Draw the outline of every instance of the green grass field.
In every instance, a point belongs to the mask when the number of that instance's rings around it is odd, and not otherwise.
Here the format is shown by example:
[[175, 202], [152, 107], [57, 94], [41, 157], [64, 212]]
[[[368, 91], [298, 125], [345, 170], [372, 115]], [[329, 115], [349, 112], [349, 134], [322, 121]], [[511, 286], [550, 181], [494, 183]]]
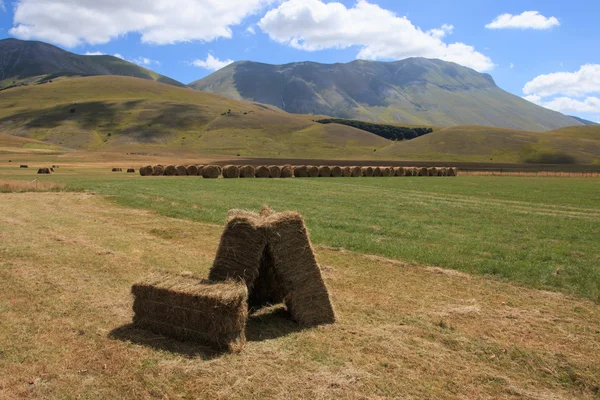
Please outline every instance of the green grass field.
[[[73, 170], [61, 169], [59, 173], [42, 179], [68, 184], [72, 188], [92, 191], [106, 195], [121, 205], [151, 210], [165, 216], [219, 224], [224, 222], [227, 211], [233, 208], [258, 209], [265, 204], [279, 210], [297, 210], [305, 216], [314, 242], [318, 244], [401, 260], [418, 265], [428, 265], [493, 276], [537, 288], [547, 288], [584, 295], [600, 301], [600, 186], [596, 179], [564, 178], [483, 177], [431, 178], [414, 177], [398, 178], [252, 180], [205, 180], [194, 177], [146, 177], [111, 174], [94, 170]], [[32, 174], [28, 172], [16, 171], [20, 174]]]

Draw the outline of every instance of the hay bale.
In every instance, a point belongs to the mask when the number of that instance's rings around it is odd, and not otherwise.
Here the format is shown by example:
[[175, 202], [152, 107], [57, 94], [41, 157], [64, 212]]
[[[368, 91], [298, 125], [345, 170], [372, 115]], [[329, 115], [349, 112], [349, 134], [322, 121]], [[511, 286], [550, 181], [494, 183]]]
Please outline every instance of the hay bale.
[[165, 166], [164, 175], [169, 176], [175, 176], [177, 175], [177, 171], [176, 167], [172, 165], [168, 165], [166, 168]]
[[135, 173], [135, 169], [133, 168], [128, 168], [127, 171], [127, 173]]
[[195, 165], [188, 165], [186, 169], [186, 174], [189, 176], [197, 176], [198, 174], [198, 167]]
[[342, 176], [345, 177], [351, 177], [352, 175], [352, 167], [348, 166], [346, 166], [342, 168]]
[[238, 282], [217, 282], [203, 281], [195, 277], [161, 274], [152, 276], [133, 285], [131, 290], [134, 297], [133, 309], [134, 313], [133, 322], [135, 326], [163, 335], [181, 340], [190, 340], [199, 342], [219, 351], [240, 352], [246, 343], [245, 326], [247, 319], [247, 303], [248, 295], [246, 286]]
[[331, 177], [331, 168], [328, 166], [320, 166], [318, 169], [319, 173], [318, 174], [319, 177]]
[[232, 179], [239, 178], [240, 174], [240, 168], [234, 165], [228, 165], [223, 168], [222, 173], [223, 177], [228, 179]]
[[50, 168], [43, 167], [45, 168], [39, 168], [37, 174], [51, 174], [51, 172]]
[[29, 168], [28, 165], [20, 165], [20, 168]]
[[281, 167], [281, 178], [292, 178], [293, 176], [293, 169], [291, 165], [285, 165]]
[[281, 178], [281, 169], [279, 166], [273, 165], [268, 167], [270, 175], [270, 178]]
[[260, 167], [256, 168], [255, 173], [256, 178], [269, 178], [270, 176], [270, 171], [269, 167], [265, 166], [258, 166]]
[[144, 166], [139, 169], [139, 172], [141, 176], [148, 176], [152, 175], [152, 166], [148, 165], [149, 166]]
[[373, 177], [373, 167], [363, 167], [361, 168], [362, 172], [362, 176], [367, 177]]
[[450, 176], [453, 177], [458, 176], [458, 168], [454, 167], [450, 167], [452, 168], [448, 168], [448, 175], [446, 176]]
[[383, 173], [382, 167], [373, 167], [373, 176], [376, 177], [380, 177], [384, 174]]
[[352, 168], [351, 166], [351, 177], [361, 177], [363, 176], [363, 172], [362, 168], [357, 166], [353, 166]]
[[419, 177], [420, 176], [429, 176], [429, 172], [428, 168], [424, 167], [420, 167], [422, 168], [419, 168], [417, 173]]
[[388, 177], [392, 176], [392, 173], [393, 171], [391, 167], [382, 167], [381, 172], [382, 170], [382, 176], [384, 177]]
[[112, 172], [119, 172], [122, 170], [119, 168], [112, 168]]
[[405, 176], [406, 175], [405, 168], [401, 167], [395, 167], [394, 170], [394, 176], [401, 177]]
[[157, 176], [161, 176], [166, 174], [165, 171], [165, 167], [162, 165], [159, 164], [154, 166], [149, 166], [150, 170], [150, 175]]
[[319, 175], [319, 168], [315, 166], [307, 166], [308, 177], [318, 177]]
[[278, 281], [288, 310], [294, 319], [302, 325], [310, 326], [333, 323], [335, 322], [335, 315], [326, 286], [322, 278], [320, 268], [316, 261], [305, 224], [301, 215], [293, 212], [271, 214], [263, 219], [268, 246], [268, 250], [272, 258]]
[[293, 167], [294, 177], [300, 178], [304, 178], [309, 176], [308, 173], [308, 167], [304, 165], [302, 166], [295, 166], [294, 169]]
[[254, 178], [255, 176], [255, 169], [253, 166], [247, 165], [240, 168], [240, 178]]
[[331, 177], [335, 177], [337, 178], [342, 177], [343, 173], [342, 168], [338, 166], [335, 166], [331, 168]]
[[176, 175], [179, 176], [187, 176], [187, 170], [186, 166], [178, 165], [176, 166], [175, 167], [176, 171]]
[[428, 175], [434, 177], [438, 176], [438, 172], [436, 167], [431, 167], [429, 168], [428, 169]]
[[437, 171], [437, 176], [445, 176], [445, 173], [448, 173], [444, 171], [446, 169], [444, 168], [438, 168]]
[[208, 166], [204, 166], [202, 170], [202, 174], [203, 178], [208, 179], [217, 179], [221, 173], [221, 168], [215, 165], [206, 165]]

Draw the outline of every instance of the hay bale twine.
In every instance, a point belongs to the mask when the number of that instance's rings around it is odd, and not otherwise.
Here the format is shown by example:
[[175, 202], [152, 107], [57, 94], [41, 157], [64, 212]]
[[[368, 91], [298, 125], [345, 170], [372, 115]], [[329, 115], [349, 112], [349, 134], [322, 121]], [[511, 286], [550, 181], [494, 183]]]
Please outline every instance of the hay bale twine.
[[434, 177], [438, 176], [437, 168], [435, 167], [430, 167], [429, 169], [428, 167], [428, 172], [429, 176]]
[[219, 282], [206, 281], [192, 276], [157, 274], [133, 285], [131, 291], [134, 297], [133, 309], [134, 313], [133, 322], [136, 327], [149, 330], [157, 334], [183, 340], [193, 340], [209, 346], [218, 351], [240, 352], [246, 343], [245, 330], [248, 311], [247, 303], [248, 293], [246, 286], [242, 283], [233, 281]]
[[382, 176], [384, 177], [388, 177], [392, 176], [392, 168], [390, 167], [382, 167]]
[[187, 175], [190, 176], [197, 176], [198, 174], [198, 167], [195, 165], [188, 165], [186, 169]]
[[308, 173], [308, 167], [304, 165], [302, 166], [295, 166], [293, 169], [294, 173], [294, 177], [300, 178], [304, 178], [309, 176]]
[[203, 178], [208, 179], [217, 179], [221, 173], [221, 168], [215, 165], [206, 165], [208, 166], [204, 166], [202, 170], [202, 174]]
[[291, 165], [285, 165], [281, 167], [281, 178], [292, 178], [293, 176], [293, 169]]
[[270, 174], [270, 178], [281, 178], [281, 169], [279, 166], [275, 165], [272, 165], [268, 167]]
[[127, 171], [127, 173], [135, 173], [135, 169], [133, 168], [128, 168]]
[[450, 167], [452, 168], [448, 168], [448, 176], [449, 176], [453, 177], [458, 176], [458, 168], [454, 167]]
[[362, 172], [362, 176], [367, 177], [373, 177], [373, 173], [374, 173], [373, 167], [367, 166], [368, 167], [363, 167], [361, 168]]
[[335, 177], [338, 178], [343, 176], [343, 172], [341, 167], [337, 166], [335, 166], [331, 168], [331, 177]]
[[402, 167], [398, 167], [394, 168], [394, 176], [401, 177], [405, 176], [406, 173], [404, 168]]
[[352, 166], [354, 167], [351, 167], [351, 177], [359, 177], [363, 176], [363, 172], [361, 167], [356, 166]]
[[429, 176], [429, 172], [428, 168], [424, 167], [422, 167], [418, 169], [417, 175], [420, 176]]
[[319, 175], [319, 168], [315, 166], [308, 166], [307, 169], [308, 173], [308, 177], [318, 177]]
[[331, 168], [328, 166], [320, 166], [318, 170], [319, 170], [319, 172], [318, 176], [321, 177], [331, 177]]
[[222, 173], [223, 177], [227, 179], [232, 179], [239, 178], [240, 174], [240, 168], [234, 165], [228, 165], [223, 168]]
[[382, 167], [373, 167], [373, 176], [375, 177], [379, 177], [383, 176], [383, 171]]
[[240, 169], [240, 178], [254, 178], [255, 176], [255, 169], [253, 166], [247, 165], [246, 166], [242, 166]]
[[175, 165], [176, 172], [178, 176], [187, 176], [187, 170], [186, 166], [181, 165], [177, 165], [176, 167]]
[[260, 166], [256, 168], [255, 173], [255, 177], [258, 178], [269, 178], [270, 176], [270, 172], [269, 167], [265, 166]]

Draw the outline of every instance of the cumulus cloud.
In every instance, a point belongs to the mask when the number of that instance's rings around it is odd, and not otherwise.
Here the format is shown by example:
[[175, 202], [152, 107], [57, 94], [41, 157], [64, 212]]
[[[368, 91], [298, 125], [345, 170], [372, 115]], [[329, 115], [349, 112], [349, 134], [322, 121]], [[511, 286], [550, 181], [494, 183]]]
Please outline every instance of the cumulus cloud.
[[15, 5], [14, 22], [9, 34], [22, 39], [35, 39], [47, 41], [67, 47], [74, 47], [85, 43], [92, 44], [102, 44], [129, 33], [140, 33], [142, 42], [162, 45], [188, 41], [211, 41], [220, 37], [232, 38], [231, 26], [238, 25], [248, 16], [259, 11], [274, 0], [174, 0], [145, 0], [142, 5], [138, 0], [16, 0]]
[[321, 0], [288, 0], [278, 7], [267, 12], [257, 25], [275, 41], [304, 51], [314, 51], [335, 48], [340, 49], [356, 46], [361, 47], [356, 58], [371, 59], [403, 59], [416, 56], [441, 59], [458, 63], [482, 71], [490, 70], [494, 65], [490, 58], [476, 51], [473, 47], [460, 42], [448, 44], [441, 40], [455, 29], [450, 25], [445, 25], [438, 29], [424, 31], [414, 25], [405, 17], [401, 17], [388, 10], [382, 8], [365, 0], [359, 0], [354, 7], [350, 8], [339, 2], [326, 3]]
[[556, 26], [560, 26], [559, 20], [555, 17], [546, 17], [537, 11], [526, 11], [519, 15], [503, 14], [498, 16], [490, 23], [484, 26], [489, 29], [536, 29], [540, 30], [549, 29]]
[[[116, 52], [113, 56], [128, 62], [134, 63], [141, 66], [162, 65], [159, 61], [147, 58], [148, 57], [136, 57], [129, 60], [120, 54]], [[94, 52], [87, 51], [85, 55], [90, 56], [109, 55], [99, 51], [92, 51]]]
[[256, 34], [255, 28], [252, 26], [248, 26], [246, 30], [246, 32], [252, 35]]
[[524, 86], [523, 91], [526, 94], [537, 94], [545, 97], [559, 94], [563, 94], [569, 96], [581, 96], [590, 93], [600, 92], [600, 64], [585, 64], [577, 72], [561, 72], [542, 75], [535, 78]]
[[523, 97], [527, 100], [543, 107], [563, 113], [572, 114], [576, 114], [583, 113], [600, 115], [600, 98], [594, 96], [586, 97], [582, 99], [579, 99], [567, 97], [561, 97], [545, 100], [541, 96], [531, 95]]
[[206, 69], [212, 71], [216, 71], [223, 68], [228, 65], [234, 62], [233, 60], [229, 59], [225, 60], [221, 60], [217, 58], [215, 58], [212, 54], [208, 54], [205, 60], [198, 59], [191, 62], [190, 64], [194, 66]]
[[3, 0], [0, 0], [0, 10], [4, 11], [5, 12], [6, 12], [6, 8], [4, 3]]
[[84, 54], [87, 56], [95, 56], [106, 55], [105, 53], [98, 51], [91, 52], [89, 51]]

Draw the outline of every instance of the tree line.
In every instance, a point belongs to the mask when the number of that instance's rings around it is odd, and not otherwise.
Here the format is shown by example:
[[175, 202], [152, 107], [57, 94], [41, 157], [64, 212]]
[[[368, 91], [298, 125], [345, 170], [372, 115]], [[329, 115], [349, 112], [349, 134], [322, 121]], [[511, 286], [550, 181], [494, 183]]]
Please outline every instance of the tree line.
[[327, 124], [334, 123], [346, 125], [372, 133], [389, 140], [399, 141], [404, 140], [410, 140], [423, 135], [433, 132], [432, 128], [419, 127], [413, 128], [382, 124], [377, 124], [363, 121], [343, 119], [331, 118], [329, 119], [322, 119], [314, 121], [323, 124]]

